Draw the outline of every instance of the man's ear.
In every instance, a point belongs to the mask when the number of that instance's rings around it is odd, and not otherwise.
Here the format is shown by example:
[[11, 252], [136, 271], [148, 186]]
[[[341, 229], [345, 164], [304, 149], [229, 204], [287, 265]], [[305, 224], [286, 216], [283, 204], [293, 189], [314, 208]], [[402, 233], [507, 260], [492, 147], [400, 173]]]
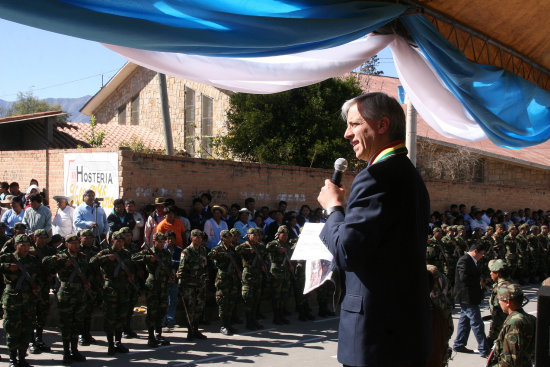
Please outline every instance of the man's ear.
[[388, 117], [386, 116], [385, 116], [378, 120], [376, 127], [377, 125], [377, 133], [381, 135], [386, 134], [389, 130], [390, 125], [390, 121]]

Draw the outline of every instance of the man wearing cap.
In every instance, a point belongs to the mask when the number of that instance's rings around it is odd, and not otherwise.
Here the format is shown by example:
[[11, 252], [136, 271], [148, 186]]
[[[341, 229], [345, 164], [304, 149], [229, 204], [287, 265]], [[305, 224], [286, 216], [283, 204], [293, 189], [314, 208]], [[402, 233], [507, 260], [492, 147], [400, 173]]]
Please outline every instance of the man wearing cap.
[[259, 245], [260, 239], [260, 231], [256, 228], [248, 228], [248, 240], [236, 247], [236, 253], [241, 257], [243, 266], [242, 279], [242, 297], [244, 302], [244, 306], [246, 318], [246, 328], [250, 330], [255, 330], [262, 329], [263, 325], [259, 324], [257, 320], [258, 316], [258, 309], [260, 304], [263, 275], [267, 270], [264, 258], [264, 249]]
[[57, 210], [56, 214], [52, 223], [52, 234], [58, 234], [64, 237], [75, 232], [73, 221], [74, 208], [70, 204], [71, 198], [66, 196], [60, 195], [58, 196], [54, 196], [53, 199], [56, 200], [58, 210]]
[[283, 225], [278, 228], [275, 240], [268, 243], [266, 247], [271, 265], [270, 269], [272, 290], [273, 319], [273, 323], [278, 325], [287, 324], [290, 322], [285, 317], [283, 311], [290, 295], [291, 278], [294, 274], [294, 269], [290, 259], [288, 239], [288, 230], [287, 226]]
[[522, 223], [518, 228], [519, 232], [516, 237], [518, 253], [518, 261], [517, 265], [518, 273], [520, 284], [524, 284], [528, 283], [530, 274], [530, 269], [529, 267], [532, 261], [531, 256], [528, 249], [528, 242], [527, 237], [529, 229], [529, 225], [526, 223]]
[[549, 227], [546, 225], [542, 225], [540, 234], [538, 235], [541, 246], [542, 257], [541, 262], [542, 272], [546, 278], [550, 272], [550, 263], [549, 259], [550, 251], [550, 238], [548, 237], [549, 233]]
[[170, 229], [176, 236], [176, 245], [179, 247], [185, 247], [187, 242], [186, 233], [186, 229], [183, 223], [176, 215], [176, 208], [172, 206], [170, 207], [166, 207], [163, 209], [165, 216], [163, 220], [158, 224], [156, 228], [156, 232], [165, 233]]
[[[11, 253], [15, 251], [15, 237], [20, 234], [25, 234], [26, 232], [26, 226], [21, 222], [17, 222], [19, 223], [15, 223], [13, 231], [14, 235], [14, 236], [5, 242], [3, 247], [2, 248], [1, 253]], [[34, 248], [34, 241], [30, 236], [29, 238], [31, 245], [31, 247]]]
[[96, 195], [93, 190], [86, 190], [83, 196], [83, 201], [75, 210], [73, 214], [73, 223], [76, 230], [80, 231], [84, 229], [92, 229], [94, 232], [94, 238], [98, 241], [97, 246], [103, 240], [105, 239], [109, 229], [106, 215], [104, 209], [95, 201]]
[[448, 232], [441, 239], [442, 246], [445, 257], [445, 262], [443, 272], [450, 283], [451, 287], [454, 285], [454, 281], [456, 266], [458, 259], [461, 255], [457, 256], [457, 246], [455, 241], [452, 235], [454, 226], [448, 226]]
[[[131, 286], [128, 290], [128, 307], [126, 319], [124, 323], [123, 334], [123, 338], [129, 339], [137, 337], [137, 335], [131, 326], [131, 323], [134, 312], [134, 308], [138, 301], [139, 297], [138, 288], [141, 288], [145, 281], [145, 268], [142, 263], [132, 262], [129, 268], [130, 272], [134, 275], [134, 283], [136, 287]], [[128, 227], [123, 227], [116, 233], [122, 234], [124, 241], [124, 249], [130, 253], [130, 256], [140, 252], [139, 244], [132, 241], [132, 230]]]
[[218, 245], [212, 249], [208, 255], [209, 259], [213, 260], [217, 270], [217, 274], [215, 282], [216, 294], [216, 301], [219, 311], [219, 317], [222, 321], [222, 325], [219, 332], [225, 335], [231, 335], [237, 331], [232, 325], [232, 317], [239, 299], [240, 284], [242, 275], [240, 262], [233, 246], [231, 232], [227, 230], [221, 230], [220, 235], [221, 240]]
[[166, 238], [163, 233], [158, 232], [153, 235], [153, 247], [144, 249], [131, 257], [133, 261], [144, 265], [148, 274], [145, 284], [145, 289], [147, 310], [146, 321], [148, 332], [148, 346], [153, 347], [170, 344], [167, 340], [162, 337], [162, 322], [166, 314], [168, 297], [167, 289], [169, 280], [173, 280], [175, 276], [172, 267], [172, 257], [170, 252], [164, 248]]
[[20, 199], [15, 197], [12, 195], [7, 195], [5, 199], [1, 202], [9, 202], [11, 207], [10, 209], [5, 212], [1, 217], [0, 221], [6, 224], [5, 234], [9, 236], [14, 236], [14, 227], [15, 223], [18, 223], [23, 221], [25, 211], [23, 207], [23, 204]]
[[494, 259], [502, 258], [504, 257], [499, 257], [499, 255], [495, 250], [495, 241], [493, 237], [495, 230], [493, 226], [486, 226], [485, 229], [485, 233], [481, 238], [481, 240], [487, 249], [487, 252], [486, 257], [487, 261]]
[[256, 228], [257, 226], [255, 222], [249, 220], [250, 211], [245, 208], [239, 209], [239, 220], [235, 223], [233, 227], [240, 231], [240, 236], [238, 241], [239, 245], [246, 241], [248, 234], [248, 230], [252, 228]]
[[211, 206], [211, 210], [212, 216], [205, 223], [204, 227], [204, 231], [208, 236], [208, 241], [206, 247], [210, 250], [219, 244], [221, 239], [220, 234], [222, 230], [227, 230], [228, 228], [227, 223], [221, 218], [224, 218], [226, 214], [226, 209], [218, 205]]
[[43, 198], [39, 193], [33, 193], [28, 198], [30, 201], [30, 206], [25, 212], [22, 222], [26, 225], [28, 233], [31, 233], [38, 229], [44, 229], [47, 233], [51, 232], [52, 219], [52, 215], [50, 209], [42, 204]]
[[36, 296], [39, 292], [38, 279], [44, 276], [42, 265], [36, 257], [29, 253], [30, 245], [29, 236], [19, 233], [15, 238], [15, 252], [0, 254], [0, 271], [3, 275], [6, 288], [2, 297], [2, 302], [4, 310], [4, 329], [6, 333], [7, 348], [9, 352], [10, 367], [27, 366], [25, 358], [33, 327], [32, 322], [35, 314]]
[[92, 229], [84, 229], [79, 232], [80, 248], [81, 253], [85, 255], [87, 263], [89, 264], [88, 269], [87, 278], [90, 284], [90, 288], [87, 292], [87, 296], [85, 302], [85, 310], [82, 329], [79, 339], [79, 344], [83, 346], [88, 346], [91, 344], [95, 344], [98, 342], [90, 335], [92, 314], [101, 307], [102, 302], [101, 293], [101, 289], [103, 285], [103, 279], [99, 268], [90, 263], [91, 259], [101, 250], [94, 244], [94, 235]]
[[505, 259], [506, 255], [506, 248], [504, 244], [504, 238], [506, 234], [506, 228], [504, 224], [500, 223], [495, 225], [495, 231], [492, 237], [494, 245], [493, 253], [498, 257], [495, 258]]
[[433, 229], [433, 236], [428, 241], [426, 252], [426, 258], [427, 264], [433, 265], [437, 267], [440, 271], [444, 272], [445, 257], [445, 253], [443, 248], [443, 244], [441, 240], [443, 236], [443, 232], [441, 228], [437, 227]]
[[61, 283], [60, 289], [57, 293], [57, 307], [59, 314], [59, 322], [63, 345], [63, 364], [69, 364], [73, 361], [78, 362], [85, 362], [87, 358], [78, 351], [78, 336], [82, 331], [82, 326], [84, 321], [86, 308], [86, 294], [90, 289], [90, 283], [88, 280], [88, 261], [85, 254], [80, 251], [80, 240], [77, 234], [69, 234], [65, 239], [67, 249], [62, 251], [57, 254], [43, 258], [43, 263], [50, 273], [57, 273]]
[[[171, 332], [175, 325], [175, 319], [177, 310], [179, 290], [177, 282], [175, 278], [169, 278], [168, 283], [168, 301], [165, 322], [168, 332]], [[164, 247], [171, 255], [171, 267], [174, 274], [177, 272], [180, 261], [182, 249], [181, 247], [176, 246], [176, 236], [174, 232], [169, 230], [165, 234], [166, 242]]]
[[466, 347], [470, 331], [472, 330], [478, 343], [478, 349], [481, 356], [486, 358], [490, 352], [490, 347], [487, 342], [479, 306], [483, 298], [483, 290], [480, 284], [481, 273], [477, 265], [479, 261], [485, 254], [486, 250], [481, 242], [475, 242], [471, 247], [469, 251], [462, 256], [458, 261], [456, 270], [454, 291], [455, 301], [460, 304], [461, 311], [456, 336], [453, 347], [453, 351], [465, 353], [473, 353], [474, 352]]
[[508, 228], [508, 234], [504, 238], [504, 244], [506, 251], [505, 259], [510, 273], [510, 278], [515, 280], [518, 279], [519, 274], [518, 269], [518, 251], [519, 253], [518, 245], [519, 247], [516, 237], [518, 233], [516, 225], [510, 225]]
[[188, 330], [187, 339], [191, 340], [195, 338], [202, 339], [206, 339], [206, 336], [199, 332], [198, 327], [199, 320], [202, 314], [205, 305], [204, 292], [205, 279], [207, 275], [207, 253], [206, 249], [202, 244], [202, 231], [197, 229], [191, 230], [191, 244], [182, 251], [178, 270], [176, 275], [180, 283], [180, 291], [188, 324]]
[[108, 355], [112, 356], [118, 353], [128, 353], [128, 349], [121, 343], [123, 326], [127, 315], [129, 304], [128, 290], [134, 278], [130, 268], [132, 264], [130, 253], [124, 247], [124, 234], [115, 231], [112, 237], [113, 242], [111, 248], [107, 248], [102, 250], [91, 259], [91, 264], [99, 267], [103, 275], [104, 281], [102, 293], [104, 313], [104, 329], [107, 335], [108, 347]]
[[466, 227], [463, 225], [458, 225], [457, 228], [457, 233], [455, 237], [455, 241], [457, 246], [459, 250], [458, 251], [460, 254], [461, 257], [466, 251], [468, 251], [469, 246], [466, 237]]
[[[49, 313], [50, 305], [49, 293], [51, 288], [55, 281], [55, 274], [46, 271], [46, 275], [38, 280], [38, 284], [40, 288], [34, 321], [35, 325], [35, 333], [33, 330], [33, 340], [30, 345], [29, 348], [30, 353], [35, 354], [43, 352], [51, 352], [51, 348], [44, 343], [43, 338], [43, 330]], [[49, 245], [49, 236], [45, 229], [38, 229], [34, 231], [35, 244], [29, 251], [41, 261], [45, 258], [56, 254], [56, 249]]]
[[499, 259], [489, 261], [488, 267], [490, 271], [490, 276], [494, 283], [489, 301], [489, 305], [491, 316], [491, 320], [490, 330], [487, 337], [487, 342], [489, 346], [492, 346], [499, 334], [506, 316], [500, 307], [498, 297], [498, 289], [504, 282], [508, 282], [507, 266], [504, 260]]
[[495, 348], [492, 356], [489, 360], [487, 366], [492, 367], [531, 367], [535, 354], [536, 317], [525, 312], [522, 307], [523, 293], [518, 284], [504, 283], [498, 289], [498, 297], [500, 306], [504, 313], [508, 315], [503, 325], [500, 333], [495, 342]]
[[154, 201], [155, 210], [147, 219], [145, 224], [144, 235], [144, 241], [147, 246], [150, 247], [153, 245], [153, 235], [157, 230], [158, 224], [162, 222], [165, 218], [164, 208], [165, 206], [165, 197], [157, 197]]
[[540, 280], [545, 278], [544, 274], [546, 270], [543, 270], [543, 263], [546, 264], [544, 257], [546, 254], [543, 255], [542, 245], [539, 238], [540, 229], [537, 225], [530, 226], [530, 234], [527, 235], [527, 239], [528, 245], [527, 249], [530, 255], [529, 272], [531, 282], [537, 282]]

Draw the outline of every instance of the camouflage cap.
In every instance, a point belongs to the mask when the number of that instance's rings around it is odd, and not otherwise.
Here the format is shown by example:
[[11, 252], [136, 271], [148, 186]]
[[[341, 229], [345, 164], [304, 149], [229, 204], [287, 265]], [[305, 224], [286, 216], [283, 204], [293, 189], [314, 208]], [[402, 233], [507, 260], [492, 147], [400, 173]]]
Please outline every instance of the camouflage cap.
[[441, 229], [445, 230], [449, 227], [451, 227], [445, 223], [444, 222], [441, 226]]
[[500, 228], [505, 230], [506, 228], [504, 224], [503, 223], [499, 223], [495, 225], [495, 228], [498, 228], [496, 229]]
[[112, 238], [114, 240], [124, 240], [124, 233], [119, 232], [121, 231], [117, 231], [113, 233]]
[[443, 232], [442, 228], [438, 227], [435, 227], [432, 232], [435, 234], [436, 233], [441, 233]]
[[121, 229], [120, 227], [119, 233], [123, 233], [123, 234], [127, 233], [131, 233], [132, 232], [130, 228], [128, 227], [122, 227]]
[[518, 230], [517, 229], [516, 225], [512, 224], [508, 226], [508, 231], [514, 230]]
[[220, 233], [220, 237], [223, 238], [231, 238], [232, 236], [231, 232], [228, 230], [222, 230]]
[[550, 228], [546, 225], [542, 225], [541, 227], [541, 231], [543, 229], [547, 229]]
[[256, 228], [250, 228], [247, 230], [247, 234], [257, 234]]
[[191, 232], [191, 236], [194, 237], [201, 237], [202, 235], [202, 231], [198, 229], [193, 229]]
[[17, 222], [16, 224], [15, 222], [14, 229], [19, 230], [24, 230], [26, 229], [26, 225], [25, 224], [21, 222]]
[[34, 231], [34, 236], [37, 237], [44, 237], [49, 238], [49, 236], [45, 229], [38, 229]]
[[492, 226], [488, 226], [484, 229], [487, 231], [494, 231], [494, 227]]
[[93, 231], [90, 229], [84, 229], [79, 232], [80, 237], [94, 237]]
[[523, 292], [519, 285], [514, 283], [507, 282], [503, 282], [498, 288], [497, 293], [499, 301], [505, 301], [513, 299], [519, 299], [523, 298]]
[[79, 238], [77, 234], [70, 234], [66, 236], [65, 239], [66, 242], [77, 241], [79, 241]]
[[282, 225], [278, 227], [277, 234], [282, 233], [289, 233], [288, 227], [286, 225]]
[[161, 233], [162, 232], [158, 232], [153, 235], [153, 240], [158, 241], [164, 241], [166, 238], [165, 234]]
[[529, 229], [529, 225], [528, 223], [524, 223], [522, 224], [517, 228], [520, 230], [527, 230]]
[[232, 228], [230, 231], [231, 235], [236, 236], [234, 235], [239, 236], [240, 236], [240, 231], [236, 228]]
[[172, 238], [176, 238], [176, 235], [174, 231], [170, 230], [169, 230], [164, 234], [166, 238], [170, 237]]
[[530, 231], [532, 232], [536, 230], [539, 230], [539, 227], [536, 225], [534, 225], [530, 227]]
[[15, 237], [15, 243], [23, 243], [25, 242], [30, 243], [30, 240], [28, 236], [24, 234], [20, 234]]
[[457, 231], [465, 230], [466, 229], [464, 225], [458, 225], [457, 227]]
[[491, 272], [500, 272], [507, 269], [507, 266], [503, 259], [496, 259], [494, 260], [490, 260], [488, 264], [488, 267]]
[[452, 227], [451, 225], [451, 231], [455, 232], [458, 231], [458, 227], [457, 225], [453, 225]]

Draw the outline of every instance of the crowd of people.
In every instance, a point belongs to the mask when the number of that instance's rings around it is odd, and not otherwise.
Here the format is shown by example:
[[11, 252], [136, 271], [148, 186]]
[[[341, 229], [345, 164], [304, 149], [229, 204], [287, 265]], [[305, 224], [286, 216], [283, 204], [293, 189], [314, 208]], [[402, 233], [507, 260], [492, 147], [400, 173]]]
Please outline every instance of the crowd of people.
[[[3, 274], [3, 291], [2, 306], [10, 366], [27, 366], [26, 354], [49, 353], [52, 349], [43, 341], [43, 332], [50, 309], [50, 292], [55, 294], [59, 316], [60, 337], [63, 343], [63, 364], [87, 360], [78, 347], [97, 343], [90, 333], [93, 312], [102, 309], [109, 356], [129, 352], [122, 339], [138, 337], [131, 327], [132, 316], [140, 298], [145, 301], [149, 347], [170, 344], [162, 332], [170, 332], [178, 325], [187, 327], [189, 340], [207, 339], [199, 329], [199, 323], [211, 321], [205, 305], [217, 305], [221, 334], [230, 335], [237, 332], [235, 325], [241, 323], [241, 309], [246, 329], [253, 330], [262, 329], [260, 301], [265, 300], [271, 303], [274, 324], [289, 324], [288, 299], [294, 298], [299, 320], [314, 320], [308, 295], [302, 295], [305, 279], [305, 263], [289, 260], [304, 222], [322, 222], [320, 210], [313, 211], [305, 204], [299, 212], [287, 211], [287, 203], [282, 200], [274, 211], [266, 207], [256, 210], [254, 198], [246, 199], [242, 208], [236, 203], [230, 205], [211, 205], [211, 196], [207, 193], [193, 200], [190, 214], [175, 205], [173, 199], [158, 197], [138, 211], [133, 200], [115, 199], [113, 211], [107, 214], [92, 190], [85, 191], [80, 205], [72, 207], [73, 197], [53, 196], [57, 206], [55, 217], [45, 202], [47, 196], [34, 179], [24, 194], [17, 183], [1, 183], [0, 202], [2, 209], [0, 224], [0, 270]], [[320, 317], [335, 316], [331, 306], [333, 285], [329, 282], [316, 290]]]
[[[480, 355], [489, 359], [488, 366], [531, 366], [535, 348], [535, 317], [523, 312], [524, 299], [520, 285], [537, 283], [550, 276], [550, 236], [549, 231], [550, 213], [542, 210], [532, 211], [528, 208], [507, 212], [490, 208], [484, 211], [474, 205], [468, 214], [464, 204], [451, 206], [443, 215], [437, 212], [431, 214], [430, 233], [427, 244], [426, 258], [432, 281], [431, 297], [434, 309], [438, 310], [446, 321], [440, 336], [446, 346], [445, 353], [438, 357], [446, 361], [450, 356], [449, 340], [453, 332], [452, 311], [457, 303], [461, 310], [457, 335], [452, 348], [455, 352], [475, 353], [466, 346], [470, 329], [474, 332]], [[492, 321], [488, 335], [486, 335], [479, 308], [486, 289], [490, 291], [489, 303]], [[491, 346], [494, 350], [491, 356]]]

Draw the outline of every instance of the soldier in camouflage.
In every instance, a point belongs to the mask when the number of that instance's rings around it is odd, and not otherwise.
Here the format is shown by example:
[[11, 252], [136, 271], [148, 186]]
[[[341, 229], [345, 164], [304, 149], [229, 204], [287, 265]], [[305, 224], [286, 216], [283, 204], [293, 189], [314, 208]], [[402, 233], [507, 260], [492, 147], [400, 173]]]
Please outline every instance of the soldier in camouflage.
[[118, 353], [128, 353], [128, 349], [121, 343], [123, 326], [127, 316], [129, 305], [129, 288], [133, 285], [134, 277], [130, 269], [132, 263], [130, 253], [124, 247], [124, 233], [114, 232], [112, 238], [112, 247], [102, 250], [91, 259], [91, 264], [99, 267], [104, 279], [104, 283], [102, 291], [104, 315], [104, 329], [107, 335], [108, 347], [108, 355], [112, 356]]
[[492, 236], [494, 244], [493, 247], [493, 253], [496, 258], [494, 259], [505, 259], [506, 253], [506, 248], [504, 244], [504, 238], [506, 234], [506, 230], [505, 225], [500, 223], [495, 225], [495, 232]]
[[505, 259], [509, 270], [510, 278], [516, 280], [519, 274], [518, 269], [518, 251], [519, 253], [518, 245], [519, 247], [516, 237], [518, 233], [516, 225], [510, 225], [508, 228], [508, 234], [504, 238], [504, 245], [506, 249]]
[[468, 243], [466, 237], [466, 227], [463, 225], [458, 225], [456, 228], [456, 233], [455, 239], [458, 250], [460, 257], [466, 252], [467, 252], [469, 248]]
[[68, 248], [55, 255], [50, 256], [43, 258], [43, 264], [50, 273], [57, 273], [61, 283], [60, 289], [57, 293], [59, 320], [63, 345], [63, 364], [70, 364], [74, 361], [79, 362], [83, 362], [87, 360], [78, 350], [78, 336], [81, 331], [85, 315], [87, 293], [90, 288], [90, 284], [87, 278], [88, 272], [88, 260], [85, 254], [80, 251], [80, 240], [76, 234], [70, 234], [65, 239], [66, 247]]
[[430, 291], [430, 299], [432, 310], [433, 325], [436, 330], [434, 333], [434, 349], [427, 365], [432, 366], [446, 366], [451, 354], [451, 350], [449, 346], [449, 342], [454, 330], [454, 326], [452, 317], [452, 313], [454, 306], [454, 301], [452, 298], [450, 284], [448, 278], [433, 265], [427, 265], [429, 277]]
[[95, 265], [90, 264], [91, 258], [99, 252], [99, 248], [95, 244], [95, 239], [93, 231], [90, 229], [84, 229], [79, 232], [80, 250], [85, 256], [88, 264], [87, 278], [90, 284], [90, 288], [87, 292], [87, 296], [85, 302], [85, 309], [82, 329], [82, 333], [79, 337], [79, 345], [84, 346], [88, 346], [91, 344], [96, 344], [97, 342], [92, 336], [90, 332], [91, 328], [91, 319], [93, 312], [101, 307], [101, 289], [103, 285], [103, 281], [101, 273], [96, 263]]
[[[13, 237], [7, 240], [2, 247], [0, 253], [13, 253], [15, 250], [15, 237], [20, 234], [26, 234], [26, 227], [24, 223], [20, 222], [14, 224], [14, 233]], [[29, 236], [30, 245], [34, 247], [34, 240], [30, 237]]]
[[4, 329], [6, 333], [7, 348], [9, 352], [9, 367], [20, 367], [29, 366], [25, 359], [28, 345], [31, 341], [37, 298], [39, 291], [38, 279], [44, 276], [42, 264], [35, 256], [29, 253], [30, 247], [30, 238], [23, 234], [18, 234], [14, 239], [15, 252], [0, 254], [0, 270], [3, 275], [6, 286], [2, 298], [2, 302], [4, 309]]
[[536, 317], [525, 312], [522, 307], [523, 293], [519, 285], [507, 283], [509, 284], [502, 284], [498, 289], [498, 297], [500, 305], [504, 313], [508, 315], [504, 323], [501, 331], [495, 343], [495, 346], [487, 364], [490, 367], [531, 367], [533, 363], [535, 348]]
[[166, 313], [168, 300], [168, 281], [174, 279], [175, 275], [172, 269], [172, 256], [170, 252], [163, 247], [166, 239], [164, 234], [158, 232], [153, 235], [153, 247], [144, 249], [131, 257], [134, 262], [141, 263], [145, 265], [148, 276], [145, 282], [145, 290], [147, 310], [146, 321], [148, 329], [148, 345], [151, 347], [156, 347], [160, 345], [170, 345], [169, 341], [162, 337], [162, 321]]
[[277, 230], [276, 239], [268, 243], [266, 248], [269, 255], [269, 259], [271, 263], [270, 271], [271, 277], [272, 294], [273, 316], [273, 323], [279, 325], [284, 324], [288, 324], [289, 320], [285, 318], [283, 311], [286, 303], [290, 294], [291, 283], [291, 279], [294, 275], [294, 268], [290, 260], [290, 247], [288, 243], [288, 229], [286, 225], [281, 225]]
[[247, 232], [248, 240], [236, 247], [236, 252], [241, 258], [243, 266], [242, 281], [242, 296], [244, 303], [246, 318], [246, 328], [250, 330], [256, 330], [264, 328], [257, 320], [257, 315], [261, 297], [261, 292], [263, 276], [262, 272], [267, 272], [267, 269], [264, 258], [264, 250], [260, 244], [260, 232], [255, 228], [250, 228]]
[[452, 235], [452, 226], [450, 226], [447, 233], [441, 240], [442, 246], [444, 253], [445, 262], [442, 270], [448, 280], [450, 280], [451, 288], [454, 284], [455, 272], [458, 259], [461, 255], [457, 254], [457, 246], [455, 241]]
[[207, 253], [206, 249], [202, 244], [202, 231], [195, 229], [191, 231], [191, 244], [183, 250], [181, 254], [180, 263], [177, 273], [177, 277], [180, 281], [180, 291], [188, 324], [188, 330], [187, 339], [191, 340], [195, 338], [200, 339], [208, 338], [198, 330], [198, 324], [204, 308], [205, 303], [204, 294], [205, 278], [207, 275]]
[[[242, 286], [241, 279], [242, 277], [239, 278], [238, 291], [239, 297], [237, 298], [237, 302], [234, 308], [233, 314], [231, 320], [233, 324], [242, 324], [243, 320], [239, 318], [238, 314], [239, 304], [242, 303], [242, 297], [240, 296], [242, 292], [241, 288]], [[232, 237], [231, 238], [231, 243], [234, 249], [238, 246], [238, 242], [240, 235], [239, 229], [233, 228], [230, 231]], [[242, 269], [242, 264], [239, 258], [239, 264], [241, 271]]]
[[[139, 297], [139, 290], [143, 287], [141, 287], [144, 282], [145, 272], [144, 264], [132, 262], [129, 268], [133, 275], [134, 273], [134, 283], [137, 287], [129, 287], [128, 299], [129, 297], [127, 313], [124, 324], [123, 333], [123, 337], [127, 339], [137, 338], [137, 334], [131, 329], [131, 322], [134, 312], [134, 308], [138, 301]], [[129, 253], [132, 256], [140, 251], [139, 245], [132, 241], [132, 230], [128, 227], [123, 227], [117, 232], [123, 234], [124, 238], [124, 247]]]
[[507, 315], [501, 310], [498, 298], [498, 288], [505, 282], [509, 283], [507, 275], [507, 266], [504, 260], [500, 259], [495, 260], [490, 260], [488, 266], [491, 278], [494, 281], [493, 286], [489, 301], [489, 307], [491, 315], [491, 323], [489, 332], [487, 338], [488, 345], [492, 345], [498, 336]]
[[428, 264], [436, 266], [438, 270], [443, 271], [445, 262], [445, 254], [443, 248], [443, 244], [441, 240], [443, 236], [443, 231], [440, 227], [433, 228], [433, 236], [428, 241], [426, 252], [426, 260]]
[[236, 307], [240, 294], [240, 285], [242, 274], [240, 267], [239, 260], [232, 243], [232, 234], [227, 230], [222, 230], [220, 233], [221, 238], [220, 242], [216, 247], [212, 249], [208, 256], [214, 263], [217, 269], [217, 273], [215, 282], [216, 292], [216, 300], [222, 325], [219, 332], [225, 335], [231, 335], [237, 331], [232, 325], [232, 316]]
[[[40, 288], [39, 298], [39, 302], [37, 303], [36, 312], [34, 319], [35, 330], [33, 332], [33, 340], [29, 346], [29, 352], [33, 354], [38, 354], [42, 352], [51, 352], [51, 348], [43, 342], [43, 330], [49, 313], [50, 305], [49, 292], [55, 282], [55, 274], [48, 273], [37, 281]], [[34, 233], [35, 243], [33, 248], [31, 244], [30, 253], [38, 258], [42, 262], [45, 257], [51, 256], [56, 254], [56, 249], [49, 245], [49, 234], [43, 229], [37, 229]]]
[[528, 242], [527, 250], [529, 253], [530, 262], [529, 265], [529, 273], [531, 282], [536, 282], [540, 281], [539, 276], [543, 274], [542, 267], [542, 257], [543, 253], [541, 244], [539, 238], [540, 228], [535, 225], [530, 227], [530, 234], [527, 235], [527, 244]]
[[549, 229], [547, 225], [541, 225], [541, 232], [538, 236], [539, 238], [539, 242], [541, 245], [541, 275], [544, 280], [550, 274], [549, 269], [550, 263], [549, 259], [550, 251], [550, 238], [548, 237], [549, 233]]

